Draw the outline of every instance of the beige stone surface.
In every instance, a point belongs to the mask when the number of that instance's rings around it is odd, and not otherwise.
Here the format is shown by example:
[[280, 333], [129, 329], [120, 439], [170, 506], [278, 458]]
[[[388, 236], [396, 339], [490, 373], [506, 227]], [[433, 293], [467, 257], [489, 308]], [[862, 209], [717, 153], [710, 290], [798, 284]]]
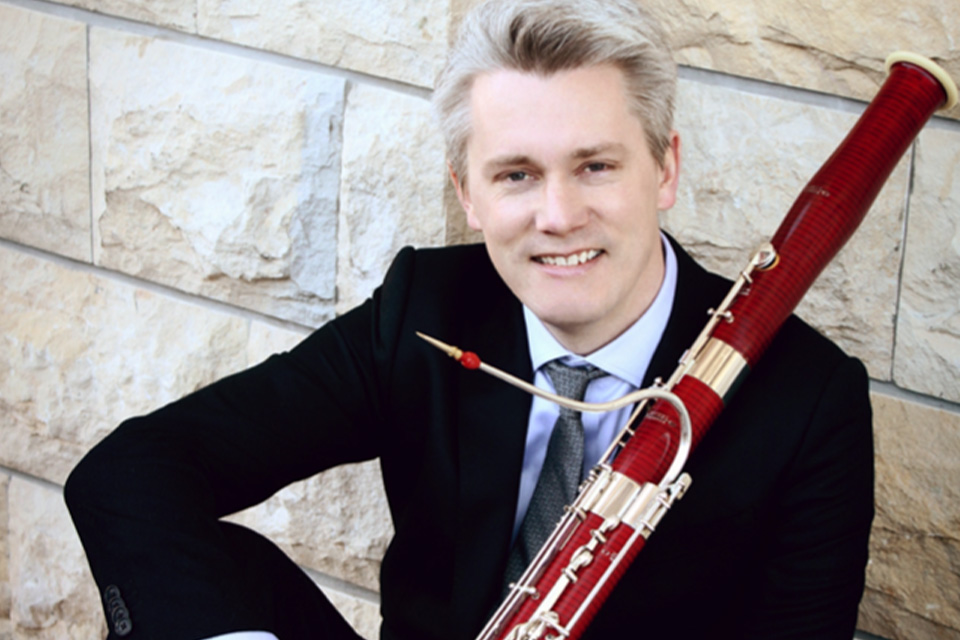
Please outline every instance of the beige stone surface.
[[350, 89], [344, 125], [343, 182], [339, 228], [337, 279], [337, 311], [341, 313], [352, 308], [368, 296], [379, 283], [396, 252], [405, 245], [424, 246], [441, 245], [445, 238], [444, 189], [447, 180], [440, 136], [433, 126], [428, 101], [368, 86], [355, 86]]
[[58, 0], [58, 3], [90, 10], [100, 13], [129, 19], [150, 24], [167, 27], [188, 32], [196, 32], [196, 0]]
[[199, 31], [202, 35], [323, 63], [421, 86], [431, 86], [446, 52], [449, 13], [447, 0], [355, 0], [351, 2], [315, 2], [308, 0], [289, 0], [280, 4], [263, 0], [197, 0]]
[[105, 622], [100, 608], [97, 587], [90, 574], [82, 548], [62, 500], [59, 490], [14, 477], [9, 485], [10, 529], [10, 579], [12, 587], [11, 619], [14, 638], [36, 640], [87, 640], [106, 637]]
[[[884, 77], [884, 62], [889, 53], [899, 50], [914, 51], [936, 60], [956, 79], [960, 77], [960, 49], [955, 44], [960, 28], [960, 16], [954, 0], [923, 0], [907, 3], [896, 0], [805, 0], [791, 2], [704, 0], [650, 0], [646, 3], [664, 23], [670, 33], [680, 63], [703, 68], [867, 100], [872, 98]], [[952, 117], [960, 117], [960, 106], [951, 111]]]
[[9, 628], [4, 626], [9, 624], [11, 609], [11, 591], [9, 562], [10, 554], [9, 531], [9, 503], [8, 496], [11, 477], [6, 474], [0, 474], [0, 638], [4, 637], [3, 633], [9, 633]]
[[917, 152], [917, 166], [906, 234], [906, 244], [897, 330], [894, 376], [898, 384], [913, 390], [954, 401], [960, 401], [960, 218], [960, 132], [931, 128], [921, 134]]
[[4, 418], [0, 464], [61, 484], [80, 456], [122, 420], [150, 410], [246, 366], [247, 321], [181, 302], [149, 291], [53, 264], [15, 251], [0, 249], [0, 413]]
[[861, 609], [860, 627], [885, 638], [953, 638], [960, 637], [960, 557], [960, 420], [960, 414], [878, 394], [873, 394], [876, 459], [876, 514], [871, 539], [871, 557], [867, 574], [867, 589]]
[[378, 605], [369, 601], [338, 591], [328, 588], [323, 588], [324, 593], [341, 614], [360, 636], [367, 640], [377, 640], [379, 636], [380, 625], [382, 620]]
[[[708, 267], [732, 278], [745, 266], [756, 246], [771, 237], [804, 187], [855, 123], [856, 115], [689, 81], [680, 83], [677, 125], [682, 142], [680, 188], [677, 205], [662, 215], [664, 227]], [[854, 237], [825, 270], [798, 308], [798, 314], [866, 363], [872, 377], [889, 380], [903, 220], [902, 211], [908, 180], [908, 160], [899, 164]]]
[[380, 561], [393, 534], [393, 530], [377, 462], [341, 466], [304, 481], [288, 486], [264, 503], [231, 517], [236, 521], [260, 532], [272, 539], [300, 565], [373, 590], [379, 590], [379, 573]]
[[88, 115], [86, 81], [86, 34], [84, 24], [0, 4], [0, 237], [52, 251], [79, 260], [90, 262], [89, 152], [87, 129]]
[[191, 48], [183, 45], [96, 28], [91, 30], [92, 151], [96, 264], [313, 327], [331, 316], [335, 281], [337, 202], [344, 81], [322, 75]]

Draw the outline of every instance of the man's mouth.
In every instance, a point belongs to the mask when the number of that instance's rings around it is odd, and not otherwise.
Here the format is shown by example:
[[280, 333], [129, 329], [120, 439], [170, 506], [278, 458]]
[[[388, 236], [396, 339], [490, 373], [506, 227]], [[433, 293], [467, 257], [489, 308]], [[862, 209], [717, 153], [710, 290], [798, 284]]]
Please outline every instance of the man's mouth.
[[534, 260], [539, 263], [554, 266], [577, 266], [588, 262], [599, 256], [602, 252], [601, 250], [591, 249], [568, 255], [545, 255], [535, 256]]

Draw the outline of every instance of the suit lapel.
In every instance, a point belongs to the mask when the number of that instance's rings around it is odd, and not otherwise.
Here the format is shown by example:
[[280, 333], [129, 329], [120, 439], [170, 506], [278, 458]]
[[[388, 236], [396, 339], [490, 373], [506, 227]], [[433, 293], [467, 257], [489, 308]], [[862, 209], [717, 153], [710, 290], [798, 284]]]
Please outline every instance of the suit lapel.
[[[459, 387], [458, 426], [459, 501], [454, 575], [453, 612], [456, 617], [453, 628], [468, 631], [468, 637], [474, 637], [499, 599], [502, 568], [506, 560], [515, 512], [531, 399], [528, 394], [482, 372], [466, 372]], [[474, 351], [486, 362], [526, 380], [533, 379], [521, 306], [494, 274], [496, 281], [485, 291], [478, 291], [476, 312], [464, 328], [462, 348]]]
[[643, 388], [649, 387], [657, 377], [667, 380], [676, 368], [681, 356], [690, 347], [707, 322], [707, 309], [718, 306], [726, 290], [722, 280], [702, 268], [671, 236], [667, 235], [677, 257], [677, 288], [669, 320], [659, 344], [652, 358], [644, 379]]

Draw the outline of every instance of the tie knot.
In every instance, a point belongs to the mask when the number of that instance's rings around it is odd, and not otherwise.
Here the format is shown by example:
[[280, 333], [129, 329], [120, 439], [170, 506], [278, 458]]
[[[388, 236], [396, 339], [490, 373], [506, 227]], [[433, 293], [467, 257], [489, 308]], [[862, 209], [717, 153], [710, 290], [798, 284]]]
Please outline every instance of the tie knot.
[[597, 378], [607, 375], [605, 371], [591, 365], [586, 365], [575, 367], [564, 364], [556, 359], [544, 364], [544, 369], [551, 380], [558, 394], [571, 399], [579, 401], [583, 400], [589, 382]]

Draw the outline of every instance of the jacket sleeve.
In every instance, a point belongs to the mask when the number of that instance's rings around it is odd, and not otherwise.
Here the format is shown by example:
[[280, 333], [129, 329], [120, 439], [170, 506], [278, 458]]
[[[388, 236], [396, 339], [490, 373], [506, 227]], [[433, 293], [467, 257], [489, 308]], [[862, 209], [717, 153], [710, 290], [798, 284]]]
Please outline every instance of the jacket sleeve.
[[825, 386], [803, 441], [782, 478], [776, 506], [770, 518], [769, 538], [764, 541], [760, 574], [749, 605], [746, 638], [810, 638], [848, 640], [854, 634], [868, 556], [868, 543], [873, 513], [874, 468], [871, 409], [866, 371], [859, 361], [848, 357], [840, 362]]
[[108, 621], [122, 609], [131, 624], [111, 625], [115, 635], [133, 626], [128, 638], [201, 638], [236, 630], [271, 630], [258, 587], [243, 577], [243, 569], [230, 553], [219, 518], [262, 501], [287, 484], [339, 464], [377, 457], [377, 434], [384, 409], [382, 391], [389, 381], [399, 322], [403, 315], [413, 260], [412, 249], [399, 253], [382, 287], [362, 306], [324, 326], [288, 353], [273, 356], [260, 365], [221, 380], [151, 414], [126, 421], [87, 454], [71, 474], [65, 486], [65, 498], [102, 594]]

